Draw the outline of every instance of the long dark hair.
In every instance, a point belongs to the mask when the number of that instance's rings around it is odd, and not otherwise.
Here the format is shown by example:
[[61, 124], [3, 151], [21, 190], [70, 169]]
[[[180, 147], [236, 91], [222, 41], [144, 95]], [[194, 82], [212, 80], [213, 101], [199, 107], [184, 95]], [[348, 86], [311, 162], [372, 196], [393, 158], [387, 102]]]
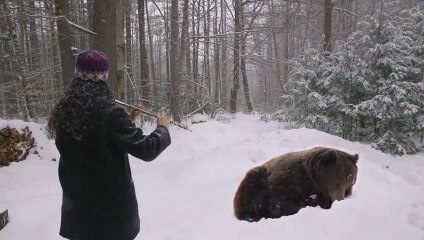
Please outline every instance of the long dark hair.
[[80, 140], [92, 129], [96, 126], [96, 122], [91, 119], [92, 114], [102, 110], [113, 104], [114, 98], [112, 93], [107, 83], [100, 81], [96, 82], [88, 80], [73, 79], [70, 85], [63, 96], [54, 108], [51, 113], [47, 128], [52, 138], [60, 134], [67, 134], [75, 139]]

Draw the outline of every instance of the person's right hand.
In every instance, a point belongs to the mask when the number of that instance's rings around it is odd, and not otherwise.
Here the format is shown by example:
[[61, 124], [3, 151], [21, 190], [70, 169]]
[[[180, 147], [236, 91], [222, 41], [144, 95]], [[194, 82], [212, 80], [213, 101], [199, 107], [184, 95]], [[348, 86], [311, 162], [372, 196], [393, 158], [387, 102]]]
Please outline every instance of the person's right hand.
[[169, 117], [166, 112], [162, 111], [159, 111], [157, 114], [157, 123], [158, 127], [160, 125], [164, 126], [168, 128], [170, 123], [170, 121]]

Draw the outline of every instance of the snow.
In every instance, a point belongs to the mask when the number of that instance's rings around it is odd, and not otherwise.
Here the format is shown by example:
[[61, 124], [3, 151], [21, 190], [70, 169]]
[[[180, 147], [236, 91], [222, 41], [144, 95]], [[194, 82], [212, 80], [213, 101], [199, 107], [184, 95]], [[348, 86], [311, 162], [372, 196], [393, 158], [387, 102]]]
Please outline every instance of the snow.
[[191, 122], [194, 123], [200, 123], [207, 122], [208, 120], [208, 116], [204, 114], [196, 113], [191, 116]]
[[[356, 240], [360, 239], [411, 240], [424, 240], [424, 155], [393, 157], [375, 150], [368, 145], [350, 142], [316, 130], [306, 129], [283, 130], [276, 122], [264, 122], [259, 120], [261, 116], [250, 116], [239, 114], [227, 123], [210, 120], [206, 123], [191, 125], [193, 133], [171, 126], [172, 145], [153, 162], [147, 163], [131, 157], [131, 165], [138, 198], [141, 221], [141, 231], [136, 239], [167, 240], [197, 240], [236, 239], [251, 240], [296, 239]], [[232, 209], [232, 200], [239, 183], [249, 169], [262, 163], [277, 155], [292, 151], [304, 150], [315, 146], [323, 146], [334, 147], [352, 153], [358, 153], [360, 157], [358, 164], [359, 171], [352, 197], [343, 201], [334, 203], [332, 209], [308, 208], [302, 209], [297, 215], [276, 219], [262, 220], [256, 223], [238, 221], [234, 216]], [[43, 239], [48, 240], [59, 239], [58, 235], [60, 220], [61, 190], [57, 175], [57, 161], [41, 160], [35, 155], [30, 155], [28, 160], [0, 169], [0, 205], [9, 208], [10, 222], [0, 233], [0, 240]], [[44, 137], [40, 137], [41, 144], [51, 148], [50, 156], [58, 154], [53, 144]], [[154, 126], [145, 125], [144, 129], [148, 134]], [[31, 125], [31, 129], [38, 129], [37, 125]]]

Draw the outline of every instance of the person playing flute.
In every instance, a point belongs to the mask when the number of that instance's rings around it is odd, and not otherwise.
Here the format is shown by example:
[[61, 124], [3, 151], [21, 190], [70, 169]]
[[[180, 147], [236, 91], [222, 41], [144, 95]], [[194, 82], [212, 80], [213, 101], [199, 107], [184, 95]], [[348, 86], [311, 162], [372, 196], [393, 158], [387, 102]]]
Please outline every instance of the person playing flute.
[[77, 55], [74, 77], [64, 95], [53, 109], [48, 124], [48, 129], [55, 137], [55, 143], [60, 154], [58, 172], [62, 193], [61, 221], [59, 234], [66, 239], [79, 240], [97, 239], [108, 240], [132, 240], [137, 236], [140, 230], [140, 223], [137, 200], [129, 162], [128, 154], [145, 161], [152, 161], [162, 153], [171, 143], [171, 139], [168, 129], [170, 121], [166, 113], [162, 112], [157, 113], [157, 128], [148, 135], [144, 135], [142, 130], [136, 127], [133, 121], [142, 112], [134, 108], [130, 115], [122, 108], [114, 102], [114, 98], [107, 82], [109, 61], [106, 54], [95, 50], [88, 50]]

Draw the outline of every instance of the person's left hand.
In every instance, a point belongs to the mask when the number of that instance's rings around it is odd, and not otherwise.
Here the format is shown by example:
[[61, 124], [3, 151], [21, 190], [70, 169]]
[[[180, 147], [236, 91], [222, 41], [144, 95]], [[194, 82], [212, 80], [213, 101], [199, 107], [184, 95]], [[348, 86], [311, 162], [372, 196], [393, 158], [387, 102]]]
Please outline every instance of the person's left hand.
[[[142, 111], [135, 109], [134, 108], [131, 112], [130, 117], [132, 121], [133, 121], [142, 114]], [[144, 108], [143, 104], [140, 103], [138, 104], [133, 105], [143, 110], [145, 110], [145, 106]]]

